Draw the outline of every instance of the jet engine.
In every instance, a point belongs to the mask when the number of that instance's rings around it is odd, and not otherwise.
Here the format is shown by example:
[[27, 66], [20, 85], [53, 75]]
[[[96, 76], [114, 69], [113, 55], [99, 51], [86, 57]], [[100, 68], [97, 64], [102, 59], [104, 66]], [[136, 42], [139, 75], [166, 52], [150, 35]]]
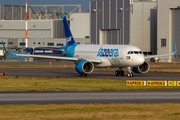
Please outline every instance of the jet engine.
[[92, 62], [86, 61], [81, 61], [77, 63], [75, 67], [76, 71], [80, 74], [87, 74], [85, 75], [92, 73], [94, 69], [94, 64]]
[[132, 71], [135, 73], [139, 73], [143, 74], [148, 72], [150, 68], [150, 67], [149, 63], [145, 61], [142, 65], [135, 67], [133, 67]]

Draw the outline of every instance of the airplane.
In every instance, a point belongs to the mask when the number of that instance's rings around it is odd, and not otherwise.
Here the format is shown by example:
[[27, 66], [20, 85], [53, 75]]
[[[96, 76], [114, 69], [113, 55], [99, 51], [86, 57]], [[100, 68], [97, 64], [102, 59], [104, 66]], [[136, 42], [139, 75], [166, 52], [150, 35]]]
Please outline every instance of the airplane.
[[[139, 73], [143, 74], [148, 72], [150, 68], [150, 67], [149, 63], [145, 61], [145, 59], [173, 55], [177, 52], [174, 40], [173, 43], [174, 51], [175, 52], [166, 54], [154, 55], [144, 56], [142, 52], [138, 47], [131, 45], [89, 45], [77, 44], [74, 39], [71, 33], [65, 14], [62, 16], [64, 27], [65, 32], [66, 44], [65, 46], [60, 47], [58, 51], [62, 51], [64, 55], [64, 57], [58, 56], [35, 55], [14, 54], [20, 56], [34, 57], [41, 58], [48, 58], [52, 59], [61, 60], [74, 61], [76, 65], [75, 66], [76, 71], [78, 72], [80, 76], [86, 76], [92, 73], [93, 72], [95, 67], [117, 67], [120, 69], [115, 71], [115, 75], [118, 76], [124, 76], [124, 72], [122, 68], [126, 67], [128, 68], [128, 72], [127, 76], [129, 77], [133, 77], [133, 72], [135, 73]], [[8, 53], [2, 41], [3, 46], [6, 53], [11, 54], [9, 53]]]

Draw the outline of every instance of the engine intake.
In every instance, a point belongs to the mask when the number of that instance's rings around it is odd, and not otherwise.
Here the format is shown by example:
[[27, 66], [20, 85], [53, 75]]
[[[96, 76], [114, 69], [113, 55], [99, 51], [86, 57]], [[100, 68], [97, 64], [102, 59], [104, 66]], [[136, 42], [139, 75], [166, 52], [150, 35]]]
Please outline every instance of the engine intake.
[[143, 74], [148, 72], [150, 68], [150, 66], [148, 62], [144, 62], [142, 65], [135, 67], [133, 67], [132, 71], [135, 73], [139, 73]]
[[94, 68], [94, 64], [92, 62], [86, 61], [81, 61], [77, 63], [75, 68], [78, 73], [83, 74], [89, 74], [93, 72]]

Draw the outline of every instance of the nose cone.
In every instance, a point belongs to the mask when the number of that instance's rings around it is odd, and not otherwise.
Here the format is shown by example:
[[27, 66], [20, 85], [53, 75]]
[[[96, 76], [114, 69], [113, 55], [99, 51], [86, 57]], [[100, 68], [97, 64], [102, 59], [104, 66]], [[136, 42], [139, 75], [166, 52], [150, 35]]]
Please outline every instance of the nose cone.
[[138, 57], [137, 55], [136, 62], [137, 66], [142, 65], [145, 61], [144, 55], [139, 55]]

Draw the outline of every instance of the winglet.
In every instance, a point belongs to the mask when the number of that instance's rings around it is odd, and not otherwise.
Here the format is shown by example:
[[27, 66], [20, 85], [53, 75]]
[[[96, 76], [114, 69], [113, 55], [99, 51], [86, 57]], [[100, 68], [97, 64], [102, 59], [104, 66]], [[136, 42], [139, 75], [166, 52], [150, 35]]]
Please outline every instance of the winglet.
[[3, 41], [1, 41], [5, 52], [8, 53], [4, 45]]
[[177, 51], [175, 43], [175, 41], [173, 41], [173, 43], [174, 53], [178, 52]]

